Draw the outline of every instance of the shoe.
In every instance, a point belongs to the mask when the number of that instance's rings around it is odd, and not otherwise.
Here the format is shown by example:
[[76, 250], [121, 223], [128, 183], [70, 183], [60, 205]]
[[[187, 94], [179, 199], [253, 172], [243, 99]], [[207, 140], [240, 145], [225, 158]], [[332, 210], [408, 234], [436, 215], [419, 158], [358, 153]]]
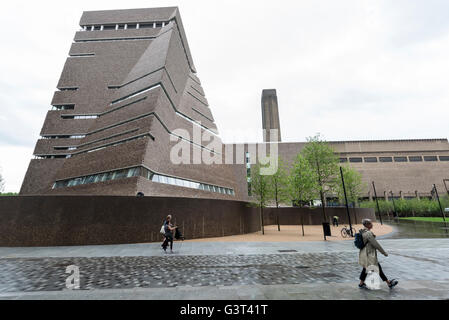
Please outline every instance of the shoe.
[[398, 283], [399, 282], [395, 279], [391, 279], [393, 280], [390, 280], [390, 284], [388, 285], [390, 289], [394, 288]]
[[366, 289], [367, 287], [365, 283], [361, 284], [358, 285], [360, 289]]

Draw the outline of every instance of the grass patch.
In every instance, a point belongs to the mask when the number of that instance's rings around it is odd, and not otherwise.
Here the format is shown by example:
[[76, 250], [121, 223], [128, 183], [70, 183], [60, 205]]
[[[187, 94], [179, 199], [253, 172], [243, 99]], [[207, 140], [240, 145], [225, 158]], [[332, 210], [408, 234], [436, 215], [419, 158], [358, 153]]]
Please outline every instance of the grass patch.
[[[418, 221], [435, 222], [444, 222], [442, 217], [409, 217], [405, 218], [399, 218], [402, 220], [409, 220]], [[449, 217], [446, 217], [446, 222], [449, 222]]]

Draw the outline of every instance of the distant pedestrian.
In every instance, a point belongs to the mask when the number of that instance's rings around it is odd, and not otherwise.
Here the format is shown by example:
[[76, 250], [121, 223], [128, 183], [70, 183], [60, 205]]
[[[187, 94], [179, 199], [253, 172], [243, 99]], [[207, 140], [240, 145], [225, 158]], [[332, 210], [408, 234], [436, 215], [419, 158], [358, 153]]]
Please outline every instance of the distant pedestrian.
[[333, 219], [333, 226], [339, 227], [338, 226], [339, 224], [338, 223], [339, 217], [338, 216], [334, 216]]
[[173, 253], [173, 231], [176, 230], [177, 227], [176, 227], [171, 224], [172, 216], [170, 215], [168, 215], [164, 222], [164, 229], [165, 233], [164, 235], [165, 237], [162, 247], [165, 252], [167, 248], [170, 243], [170, 252]]
[[370, 219], [365, 219], [361, 222], [365, 228], [360, 230], [360, 234], [362, 235], [364, 246], [360, 251], [359, 256], [359, 263], [363, 268], [360, 277], [360, 281], [359, 288], [366, 288], [365, 280], [367, 276], [366, 270], [370, 265], [378, 266], [379, 270], [379, 274], [382, 280], [387, 283], [387, 284], [391, 289], [398, 284], [398, 281], [394, 279], [390, 280], [386, 277], [378, 261], [377, 256], [377, 250], [387, 257], [388, 255], [375, 238], [376, 237], [371, 230], [373, 225]]

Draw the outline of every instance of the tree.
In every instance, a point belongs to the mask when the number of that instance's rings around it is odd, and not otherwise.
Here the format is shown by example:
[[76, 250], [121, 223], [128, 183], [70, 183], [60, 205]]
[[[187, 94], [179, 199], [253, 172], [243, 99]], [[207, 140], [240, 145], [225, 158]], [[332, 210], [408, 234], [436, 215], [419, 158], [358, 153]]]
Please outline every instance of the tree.
[[298, 154], [293, 163], [288, 178], [288, 196], [291, 201], [298, 206], [311, 201], [315, 198], [319, 190], [317, 180], [316, 173], [313, 169], [308, 161], [300, 154]]
[[4, 188], [4, 184], [5, 184], [4, 180], [0, 172], [0, 193], [3, 192]]
[[322, 140], [318, 133], [316, 136], [307, 138], [307, 143], [302, 151], [302, 154], [309, 163], [316, 174], [322, 206], [324, 222], [327, 221], [325, 209], [325, 199], [324, 195], [326, 191], [334, 188], [337, 174], [339, 170], [338, 163], [338, 158], [333, 149], [329, 145], [328, 143]]
[[[271, 186], [270, 191], [271, 191], [269, 196], [271, 201], [272, 199], [275, 203], [277, 208], [279, 208], [279, 203], [284, 201], [288, 199], [288, 176], [287, 167], [283, 160], [279, 156], [278, 161], [278, 168], [275, 174], [269, 176], [269, 182]], [[279, 214], [277, 212], [277, 217], [278, 231], [280, 231]]]
[[264, 234], [263, 211], [263, 209], [267, 204], [270, 199], [270, 195], [272, 191], [270, 181], [270, 176], [265, 175], [261, 174], [261, 166], [258, 162], [251, 170], [251, 188], [253, 199], [256, 201], [254, 202], [260, 209], [260, 222], [261, 226], [262, 234]]

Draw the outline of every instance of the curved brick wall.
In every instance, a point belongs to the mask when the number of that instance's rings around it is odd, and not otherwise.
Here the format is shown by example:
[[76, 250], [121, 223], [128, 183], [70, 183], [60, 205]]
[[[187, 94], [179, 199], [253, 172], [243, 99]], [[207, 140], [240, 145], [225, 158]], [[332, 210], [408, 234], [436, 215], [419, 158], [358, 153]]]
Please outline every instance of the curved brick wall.
[[[259, 230], [259, 209], [251, 207], [245, 202], [210, 199], [152, 197], [89, 196], [19, 196], [15, 197], [0, 197], [0, 246], [41, 246], [88, 245], [155, 242], [162, 240], [159, 231], [164, 217], [168, 214], [172, 214], [176, 224], [180, 226], [187, 239], [208, 237], [225, 236], [255, 232]], [[321, 224], [322, 214], [320, 209], [294, 208], [267, 208], [264, 215], [266, 225], [275, 224], [276, 210], [279, 210], [281, 224], [299, 224], [303, 215], [305, 224]], [[345, 223], [346, 208], [327, 208], [328, 216], [339, 215], [341, 223]], [[373, 209], [358, 209], [357, 214], [359, 220], [364, 217], [374, 218]]]

